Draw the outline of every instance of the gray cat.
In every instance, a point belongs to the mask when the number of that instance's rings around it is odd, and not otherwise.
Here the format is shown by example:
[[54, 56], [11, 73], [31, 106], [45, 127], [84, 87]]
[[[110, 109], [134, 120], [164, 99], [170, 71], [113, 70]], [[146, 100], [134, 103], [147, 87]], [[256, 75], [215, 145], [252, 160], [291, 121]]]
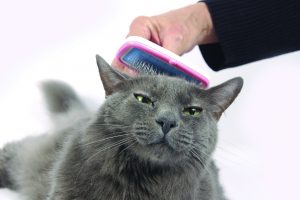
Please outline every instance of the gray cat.
[[72, 89], [63, 83], [53, 82], [46, 82], [43, 87], [49, 109], [57, 122], [57, 128], [45, 135], [25, 139], [19, 142], [8, 144], [0, 152], [0, 187], [7, 187], [20, 192], [29, 200], [221, 200], [225, 199], [223, 192], [218, 180], [218, 171], [211, 157], [217, 143], [217, 122], [224, 111], [233, 101], [241, 90], [243, 83], [241, 78], [232, 79], [220, 85], [207, 90], [201, 90], [196, 84], [190, 83], [182, 79], [160, 75], [129, 77], [114, 70], [101, 58], [97, 55], [97, 61], [103, 85], [107, 96], [106, 100], [96, 114], [90, 114]]

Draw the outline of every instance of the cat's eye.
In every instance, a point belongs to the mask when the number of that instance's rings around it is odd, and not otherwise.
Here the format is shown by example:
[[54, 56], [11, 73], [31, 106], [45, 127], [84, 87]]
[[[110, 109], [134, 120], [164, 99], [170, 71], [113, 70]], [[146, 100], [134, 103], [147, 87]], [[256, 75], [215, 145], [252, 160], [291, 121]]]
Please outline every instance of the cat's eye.
[[188, 108], [184, 108], [182, 112], [184, 116], [196, 116], [194, 117], [200, 116], [201, 112], [202, 112], [202, 108], [198, 107], [186, 107]]
[[134, 95], [137, 100], [138, 101], [142, 103], [149, 104], [153, 104], [153, 101], [148, 97], [144, 95], [140, 94], [134, 94]]

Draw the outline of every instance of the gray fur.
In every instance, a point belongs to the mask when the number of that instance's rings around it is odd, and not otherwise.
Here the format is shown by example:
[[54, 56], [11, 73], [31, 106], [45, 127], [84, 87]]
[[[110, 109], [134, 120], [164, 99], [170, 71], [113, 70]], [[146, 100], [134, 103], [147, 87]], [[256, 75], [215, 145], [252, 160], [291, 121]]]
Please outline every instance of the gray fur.
[[80, 101], [77, 95], [73, 89], [68, 85], [64, 83], [56, 81], [46, 81], [41, 84], [41, 86], [47, 105], [48, 109], [50, 112], [55, 114], [64, 113], [68, 112], [72, 107], [73, 110], [75, 106], [80, 107], [80, 109], [84, 109], [84, 106]]
[[[58, 125], [57, 129], [38, 137], [28, 138], [19, 142], [8, 144], [0, 152], [0, 186], [14, 189], [21, 192], [29, 200], [180, 200], [225, 200], [224, 194], [218, 180], [218, 171], [211, 157], [217, 143], [217, 123], [222, 113], [232, 102], [241, 90], [243, 82], [241, 78], [233, 79], [217, 87], [207, 90], [202, 90], [196, 85], [187, 82], [181, 79], [157, 75], [130, 78], [112, 69], [101, 57], [96, 57], [102, 81], [107, 95], [107, 99], [95, 115], [80, 115], [83, 111], [81, 104], [75, 93], [68, 87], [60, 83], [48, 82], [45, 90], [50, 110], [61, 113], [78, 112], [77, 120], [70, 119], [66, 126]], [[197, 106], [203, 108], [199, 116], [185, 116], [182, 111], [189, 106]], [[143, 95], [149, 97], [152, 101], [139, 102], [136, 95]]]
[[57, 81], [48, 81], [43, 82], [40, 84], [42, 92], [43, 92], [45, 101], [46, 101], [46, 105], [49, 111], [49, 114], [56, 127], [57, 128], [62, 129], [71, 126], [76, 122], [82, 120], [82, 118], [88, 118], [91, 114], [84, 104], [81, 101], [74, 90], [70, 86], [63, 82]]

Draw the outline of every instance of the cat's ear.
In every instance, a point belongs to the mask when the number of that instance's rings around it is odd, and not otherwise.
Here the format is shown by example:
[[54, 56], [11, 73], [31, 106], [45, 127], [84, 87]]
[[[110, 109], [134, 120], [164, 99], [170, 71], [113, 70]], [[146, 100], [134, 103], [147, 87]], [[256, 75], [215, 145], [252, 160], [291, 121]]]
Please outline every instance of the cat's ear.
[[127, 76], [112, 68], [103, 58], [98, 55], [96, 55], [96, 58], [100, 76], [103, 86], [105, 90], [106, 96], [111, 95], [114, 91], [117, 85], [124, 81], [128, 79], [128, 76]]
[[234, 78], [208, 90], [210, 98], [210, 102], [212, 107], [213, 116], [217, 121], [221, 117], [222, 113], [228, 108], [235, 99], [240, 92], [242, 88], [243, 84], [243, 79], [239, 77], [235, 78]]

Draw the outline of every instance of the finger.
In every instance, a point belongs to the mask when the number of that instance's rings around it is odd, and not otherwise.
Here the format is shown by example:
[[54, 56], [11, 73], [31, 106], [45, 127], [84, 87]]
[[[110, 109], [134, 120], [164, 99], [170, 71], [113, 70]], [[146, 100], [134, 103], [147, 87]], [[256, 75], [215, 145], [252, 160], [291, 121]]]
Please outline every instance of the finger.
[[184, 38], [180, 35], [169, 35], [164, 38], [162, 46], [167, 49], [173, 52], [178, 55], [181, 55], [186, 52], [185, 46], [184, 43]]
[[159, 36], [159, 32], [157, 27], [159, 26], [157, 21], [156, 21], [154, 17], [150, 17], [140, 16], [133, 20], [133, 22], [131, 23], [129, 32], [127, 36], [139, 36], [151, 41], [159, 45], [161, 45], [161, 41]]
[[118, 69], [119, 70], [123, 70], [124, 66], [125, 67], [119, 60], [115, 58], [112, 62], [111, 65], [112, 67]]
[[114, 59], [112, 62], [111, 66], [117, 70], [128, 75], [133, 77], [136, 76], [137, 76], [137, 72], [129, 68], [122, 63], [117, 59]]
[[144, 38], [150, 40], [151, 36], [151, 32], [149, 26], [149, 21], [148, 17], [141, 16], [136, 18], [132, 21], [129, 31], [128, 36], [139, 36]]

